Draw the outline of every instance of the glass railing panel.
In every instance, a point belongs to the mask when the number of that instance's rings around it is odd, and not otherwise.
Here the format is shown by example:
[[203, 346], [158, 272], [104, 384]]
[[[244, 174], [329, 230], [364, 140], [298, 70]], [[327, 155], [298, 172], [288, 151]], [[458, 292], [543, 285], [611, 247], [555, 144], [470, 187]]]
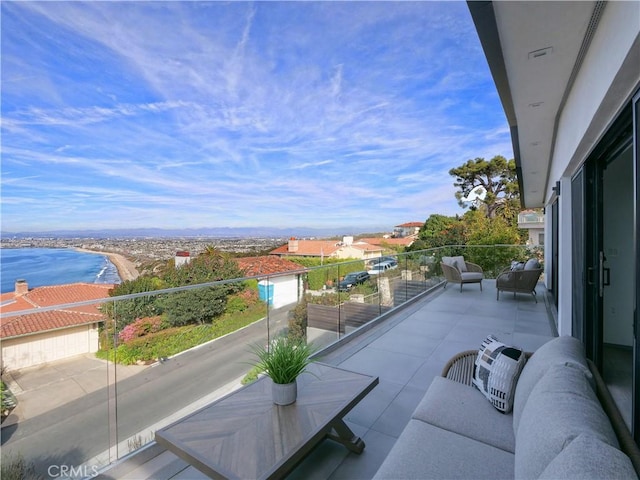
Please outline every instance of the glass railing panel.
[[344, 325], [341, 321], [340, 312], [341, 299], [346, 294], [341, 290], [340, 283], [347, 267], [341, 270], [341, 265], [337, 263], [330, 264], [308, 269], [305, 284], [304, 295], [294, 314], [297, 324], [306, 323], [306, 332], [307, 340], [317, 348], [321, 348], [337, 340], [344, 331]]
[[[3, 478], [45, 478], [84, 477], [97, 472], [98, 468], [109, 463], [110, 421], [113, 405], [112, 386], [114, 370], [111, 365], [85, 352], [97, 349], [99, 338], [99, 313], [97, 304], [85, 302], [81, 304], [58, 305], [22, 312], [18, 315], [4, 314], [2, 321], [5, 326], [10, 323], [22, 324], [26, 337], [3, 340], [3, 379], [18, 403], [3, 421], [1, 459]], [[62, 329], [28, 335], [28, 325], [57, 325]], [[38, 362], [38, 366], [22, 367], [28, 358], [29, 363]]]
[[374, 272], [376, 265], [375, 261], [369, 260], [365, 260], [357, 262], [349, 262], [343, 266], [344, 275], [341, 279], [340, 314], [341, 335], [346, 335], [356, 330], [378, 316], [379, 316], [379, 291]]
[[251, 350], [252, 345], [269, 345], [269, 318], [273, 323], [273, 335], [278, 334], [279, 322], [275, 310], [267, 308], [267, 301], [260, 298], [258, 283], [250, 280], [222, 282], [157, 292], [125, 298], [114, 302], [108, 333], [109, 358], [115, 362], [117, 379], [115, 390], [116, 410], [111, 434], [112, 440], [111, 449], [119, 459], [154, 440], [155, 431], [240, 387], [257, 360]]

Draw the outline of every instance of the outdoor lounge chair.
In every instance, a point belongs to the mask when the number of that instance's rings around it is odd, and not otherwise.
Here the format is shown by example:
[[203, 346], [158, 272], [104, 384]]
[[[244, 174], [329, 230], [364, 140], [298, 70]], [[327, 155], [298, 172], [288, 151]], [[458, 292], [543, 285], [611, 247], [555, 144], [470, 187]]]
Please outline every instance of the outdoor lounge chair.
[[515, 293], [527, 293], [531, 294], [537, 303], [536, 291], [535, 289], [539, 279], [543, 271], [538, 261], [534, 258], [528, 260], [522, 269], [514, 269], [514, 267], [508, 267], [501, 272], [496, 279], [497, 299], [498, 301], [500, 291], [513, 292], [515, 297]]
[[480, 290], [482, 291], [483, 270], [479, 265], [465, 261], [463, 256], [459, 256], [455, 257], [442, 257], [441, 267], [446, 280], [444, 287], [445, 289], [448, 282], [460, 284], [460, 292], [464, 283], [480, 283]]

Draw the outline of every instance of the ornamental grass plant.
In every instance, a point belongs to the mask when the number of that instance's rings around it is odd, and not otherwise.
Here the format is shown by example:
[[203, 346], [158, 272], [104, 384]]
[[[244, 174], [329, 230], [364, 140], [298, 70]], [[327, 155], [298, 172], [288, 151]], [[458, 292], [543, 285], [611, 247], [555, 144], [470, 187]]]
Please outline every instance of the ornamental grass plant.
[[310, 357], [315, 351], [314, 347], [303, 340], [290, 337], [279, 337], [273, 341], [267, 346], [254, 346], [252, 350], [259, 360], [255, 365], [259, 370], [267, 375], [277, 384], [288, 384], [294, 382], [312, 361]]

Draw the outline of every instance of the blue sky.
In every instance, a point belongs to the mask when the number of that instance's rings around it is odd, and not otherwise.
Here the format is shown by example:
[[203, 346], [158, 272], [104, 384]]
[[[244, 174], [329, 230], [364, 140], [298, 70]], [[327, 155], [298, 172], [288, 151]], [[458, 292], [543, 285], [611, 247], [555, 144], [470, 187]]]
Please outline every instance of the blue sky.
[[476, 157], [513, 156], [507, 124], [465, 2], [252, 2], [2, 2], [2, 231], [11, 232], [138, 227], [181, 228], [254, 226], [340, 228], [346, 233], [386, 229], [408, 221], [424, 221], [431, 213], [460, 214], [449, 169]]

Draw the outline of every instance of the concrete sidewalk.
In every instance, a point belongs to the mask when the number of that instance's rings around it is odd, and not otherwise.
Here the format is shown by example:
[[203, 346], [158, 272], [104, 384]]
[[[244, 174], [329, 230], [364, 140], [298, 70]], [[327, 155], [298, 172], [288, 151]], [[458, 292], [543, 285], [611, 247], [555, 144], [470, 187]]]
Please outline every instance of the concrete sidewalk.
[[90, 393], [104, 388], [113, 384], [116, 375], [119, 382], [150, 367], [148, 366], [129, 366], [117, 365], [117, 372], [114, 371], [114, 366], [105, 360], [97, 359], [94, 354], [85, 354], [70, 358], [48, 363], [38, 366], [7, 372], [4, 376], [5, 382], [18, 400], [18, 405], [1, 426], [5, 427], [38, 416]]

